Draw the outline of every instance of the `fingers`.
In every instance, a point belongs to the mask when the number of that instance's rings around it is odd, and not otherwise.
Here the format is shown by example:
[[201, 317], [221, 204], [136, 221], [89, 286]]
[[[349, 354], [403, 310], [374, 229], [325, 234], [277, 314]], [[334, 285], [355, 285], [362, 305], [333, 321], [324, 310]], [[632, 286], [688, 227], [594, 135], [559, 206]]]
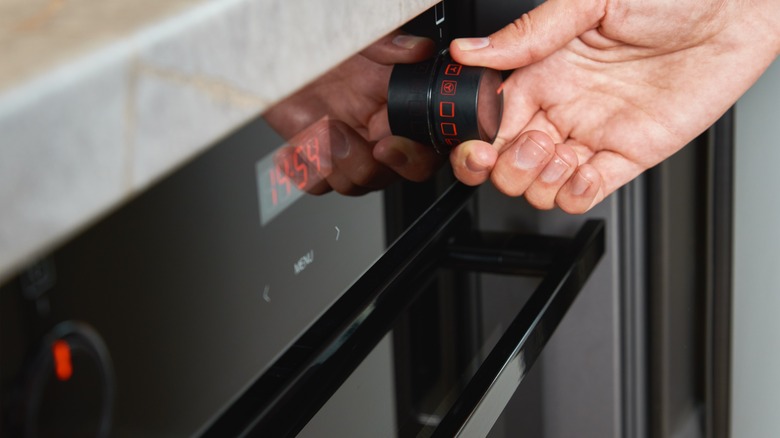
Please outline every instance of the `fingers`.
[[540, 131], [529, 131], [519, 136], [515, 141], [505, 144], [499, 152], [492, 145], [482, 142], [466, 142], [454, 150], [450, 156], [452, 166], [456, 177], [465, 184], [474, 185], [481, 184], [489, 179], [498, 190], [510, 196], [524, 196], [532, 206], [541, 209], [553, 209], [556, 205], [566, 212], [575, 214], [586, 212], [607, 195], [600, 168], [590, 163], [580, 164], [577, 153], [571, 145], [564, 143], [555, 144], [550, 136]]
[[[561, 190], [556, 198], [556, 204], [569, 213], [581, 213], [588, 210], [612, 193], [638, 176], [653, 164], [641, 164], [621, 154], [611, 150], [600, 150], [587, 159], [587, 163], [580, 165], [577, 171]], [[583, 145], [572, 144], [575, 148]]]
[[552, 159], [555, 153], [555, 146], [549, 136], [539, 131], [531, 131], [522, 135], [514, 142], [506, 146], [502, 151], [491, 174], [491, 180], [498, 189], [509, 196], [519, 196], [525, 193], [546, 166]]
[[324, 194], [332, 190], [345, 195], [359, 195], [384, 188], [402, 177], [414, 181], [422, 181], [430, 177], [444, 161], [432, 148], [401, 137], [388, 137], [374, 143], [367, 140], [344, 122], [323, 118], [292, 138], [286, 146], [277, 151], [275, 157], [278, 179], [287, 179], [299, 189], [312, 194]]
[[543, 59], [567, 44], [579, 35], [588, 30], [596, 27], [605, 14], [607, 0], [548, 0], [502, 29], [486, 38], [469, 38], [455, 39], [450, 46], [451, 54], [456, 61], [469, 65], [479, 65], [501, 70], [515, 69]]
[[329, 155], [326, 160], [330, 162], [330, 172], [323, 175], [329, 186], [339, 193], [346, 195], [361, 195], [371, 191], [381, 189], [398, 179], [398, 175], [386, 166], [374, 159], [372, 151], [374, 145], [369, 142], [345, 123], [338, 121], [330, 121], [328, 126], [329, 132], [328, 147], [324, 152]]
[[390, 136], [378, 141], [373, 150], [373, 157], [378, 161], [389, 167], [397, 174], [410, 181], [421, 182], [431, 177], [443, 162], [443, 158], [430, 147], [406, 138], [395, 136]]
[[541, 209], [546, 210], [554, 208], [556, 204], [556, 198], [560, 193], [562, 188], [577, 171], [578, 161], [577, 155], [571, 147], [565, 144], [556, 144], [552, 157], [538, 174], [537, 178], [532, 182], [524, 194], [529, 203], [535, 207]]
[[287, 145], [279, 149], [275, 155], [275, 162], [280, 179], [289, 178], [299, 189], [312, 194], [323, 194], [333, 190], [346, 195], [360, 195], [387, 185], [397, 178], [392, 171], [374, 160], [371, 154], [371, 144], [345, 123], [324, 118], [308, 127], [290, 139]]
[[427, 38], [410, 35], [397, 31], [389, 34], [379, 40], [361, 52], [363, 56], [377, 63], [388, 65], [400, 63], [414, 63], [423, 61], [434, 55], [435, 43], [431, 40]]
[[455, 148], [450, 154], [450, 161], [456, 178], [465, 184], [473, 186], [481, 184], [488, 180], [491, 172], [498, 158], [498, 153], [494, 146], [488, 143], [481, 141], [467, 141]]
[[412, 181], [420, 182], [429, 179], [444, 161], [432, 148], [402, 137], [390, 136], [382, 139], [375, 144], [366, 140], [343, 122], [331, 121], [329, 128], [329, 143], [331, 171], [324, 176], [328, 185], [341, 194], [350, 195], [358, 195], [384, 188], [402, 177]]
[[577, 170], [568, 180], [559, 191], [555, 201], [560, 208], [568, 213], [579, 214], [586, 212], [605, 197], [603, 186], [602, 177], [600, 173], [594, 166], [587, 164], [583, 164]]

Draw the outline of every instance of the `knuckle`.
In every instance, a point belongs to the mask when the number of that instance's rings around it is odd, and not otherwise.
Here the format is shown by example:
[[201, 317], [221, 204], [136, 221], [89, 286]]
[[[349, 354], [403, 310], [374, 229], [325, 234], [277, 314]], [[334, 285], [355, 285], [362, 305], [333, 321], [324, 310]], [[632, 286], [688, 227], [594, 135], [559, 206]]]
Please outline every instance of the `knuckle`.
[[556, 199], [556, 203], [560, 209], [569, 214], [577, 215], [586, 213], [589, 209], [589, 206], [587, 204], [570, 200], [563, 199], [562, 200], [560, 196]]
[[525, 13], [515, 20], [509, 25], [514, 41], [521, 41], [525, 44], [520, 45], [524, 50], [526, 59], [538, 59], [541, 55], [535, 48], [536, 44], [527, 44], [527, 40], [534, 35], [534, 22], [528, 13]]
[[525, 198], [528, 203], [535, 208], [541, 210], [552, 210], [555, 206], [555, 194], [547, 192], [548, 191], [536, 190], [532, 185], [525, 193]]
[[526, 195], [526, 201], [533, 207], [539, 210], [549, 210], [553, 209], [555, 205], [554, 202], [550, 202], [545, 199], [539, 199]]
[[531, 33], [533, 22], [529, 14], [524, 12], [520, 17], [512, 21], [511, 25], [516, 36], [521, 37], [527, 34]]
[[378, 170], [376, 166], [368, 165], [362, 165], [355, 168], [350, 175], [350, 179], [355, 185], [360, 186], [371, 186], [373, 182], [377, 180], [378, 174]]
[[502, 172], [493, 172], [491, 175], [491, 181], [493, 184], [502, 194], [513, 197], [517, 197], [524, 194], [526, 187], [511, 179], [506, 177]]

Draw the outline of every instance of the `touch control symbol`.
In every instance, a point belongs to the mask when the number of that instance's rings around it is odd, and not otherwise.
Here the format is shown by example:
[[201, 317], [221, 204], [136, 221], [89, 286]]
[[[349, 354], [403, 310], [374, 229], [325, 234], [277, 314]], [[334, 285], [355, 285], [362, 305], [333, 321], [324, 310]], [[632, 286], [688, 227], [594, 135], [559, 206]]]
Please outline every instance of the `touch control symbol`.
[[270, 291], [270, 286], [268, 285], [266, 285], [263, 292], [263, 299], [270, 304], [271, 300], [269, 293]]
[[462, 141], [456, 138], [448, 138], [444, 140], [445, 144], [446, 144], [453, 147], [459, 145], [461, 142]]
[[444, 118], [453, 118], [455, 115], [455, 102], [448, 102], [444, 101], [440, 103], [440, 116]]
[[298, 275], [306, 269], [310, 265], [314, 262], [314, 249], [310, 250], [296, 261], [293, 266], [295, 276]]
[[442, 83], [441, 90], [441, 94], [451, 96], [456, 94], [457, 85], [457, 81], [451, 80], [444, 80]]

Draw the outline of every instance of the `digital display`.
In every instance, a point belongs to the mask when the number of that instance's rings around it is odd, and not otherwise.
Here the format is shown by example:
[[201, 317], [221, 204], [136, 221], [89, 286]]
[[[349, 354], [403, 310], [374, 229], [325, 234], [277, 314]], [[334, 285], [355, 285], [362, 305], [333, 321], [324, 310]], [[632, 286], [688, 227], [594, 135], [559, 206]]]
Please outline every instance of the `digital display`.
[[260, 210], [261, 224], [264, 226], [283, 211], [289, 207], [304, 194], [306, 189], [313, 186], [321, 179], [322, 164], [320, 158], [320, 143], [317, 137], [310, 137], [301, 144], [293, 145], [284, 145], [256, 163], [256, 172]]

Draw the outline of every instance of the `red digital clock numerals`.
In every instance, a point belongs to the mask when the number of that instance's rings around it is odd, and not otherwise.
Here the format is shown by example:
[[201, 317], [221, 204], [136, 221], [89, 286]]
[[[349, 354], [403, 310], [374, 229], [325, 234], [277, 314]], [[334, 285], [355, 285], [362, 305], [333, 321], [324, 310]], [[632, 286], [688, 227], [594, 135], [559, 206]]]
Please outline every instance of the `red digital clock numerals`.
[[268, 173], [270, 186], [272, 204], [275, 206], [279, 203], [279, 186], [285, 187], [284, 194], [285, 198], [291, 195], [291, 188], [289, 178], [287, 175], [287, 170], [280, 167], [289, 167], [289, 163], [285, 161], [283, 164], [278, 164], [270, 168]]
[[272, 204], [275, 206], [292, 195], [294, 185], [299, 190], [304, 190], [309, 187], [312, 182], [312, 176], [319, 174], [321, 170], [320, 149], [319, 138], [313, 137], [305, 140], [299, 145], [282, 147], [278, 150], [274, 158], [274, 165], [268, 171]]

